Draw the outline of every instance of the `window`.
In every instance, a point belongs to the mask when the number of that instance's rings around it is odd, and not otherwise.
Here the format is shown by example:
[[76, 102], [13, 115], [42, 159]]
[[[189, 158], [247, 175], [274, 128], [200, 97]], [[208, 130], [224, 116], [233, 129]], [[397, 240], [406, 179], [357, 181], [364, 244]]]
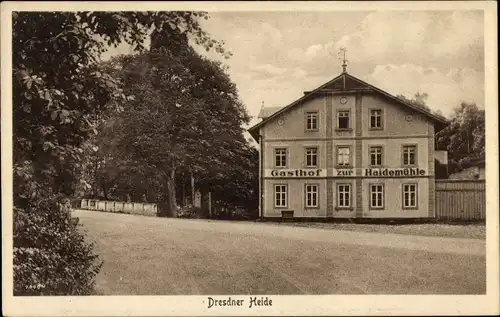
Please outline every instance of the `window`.
[[350, 208], [351, 206], [351, 185], [349, 184], [339, 184], [337, 187], [337, 206], [343, 208]]
[[318, 130], [318, 113], [316, 112], [307, 112], [306, 115], [306, 130], [309, 131], [313, 131]]
[[350, 147], [348, 146], [341, 146], [337, 147], [337, 165], [342, 166], [349, 166], [350, 164]]
[[380, 146], [373, 146], [375, 147], [370, 147], [370, 165], [373, 166], [378, 166], [382, 165], [382, 147]]
[[370, 207], [373, 208], [384, 208], [384, 186], [381, 184], [373, 184], [375, 185], [370, 185]]
[[343, 110], [338, 112], [338, 128], [341, 129], [349, 129], [350, 127], [349, 123], [350, 111], [348, 110]]
[[416, 208], [417, 206], [417, 185], [415, 184], [403, 184], [403, 208]]
[[306, 196], [305, 203], [306, 207], [318, 207], [318, 185], [305, 184], [305, 190]]
[[287, 206], [287, 185], [275, 185], [275, 207], [284, 208], [288, 207]]
[[403, 165], [415, 165], [416, 163], [416, 146], [412, 145], [406, 145], [404, 146], [403, 147]]
[[382, 110], [378, 109], [373, 109], [371, 110], [370, 111], [370, 128], [378, 129], [382, 128]]
[[309, 147], [311, 148], [306, 148], [306, 167], [317, 167], [318, 163], [318, 149], [315, 147]]
[[286, 167], [287, 165], [287, 149], [285, 148], [276, 148], [275, 151], [275, 166], [278, 167]]

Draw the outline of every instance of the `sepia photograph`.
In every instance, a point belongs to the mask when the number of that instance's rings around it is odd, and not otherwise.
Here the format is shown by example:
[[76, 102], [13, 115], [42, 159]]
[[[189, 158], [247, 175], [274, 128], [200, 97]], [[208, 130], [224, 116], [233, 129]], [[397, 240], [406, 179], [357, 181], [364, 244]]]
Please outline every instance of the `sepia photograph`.
[[426, 5], [369, 2], [330, 5], [298, 3], [203, 2], [141, 3], [64, 3], [28, 4], [2, 3], [2, 233], [4, 313], [10, 316], [57, 315], [282, 315], [369, 314], [498, 314], [498, 113], [496, 3], [479, 1], [474, 4], [430, 2]]

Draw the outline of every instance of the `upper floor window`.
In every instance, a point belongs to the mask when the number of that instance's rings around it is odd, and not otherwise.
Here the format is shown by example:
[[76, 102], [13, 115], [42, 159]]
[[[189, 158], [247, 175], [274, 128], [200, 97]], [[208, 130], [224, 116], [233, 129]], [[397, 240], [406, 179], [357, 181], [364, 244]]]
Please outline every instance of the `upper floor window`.
[[370, 149], [370, 165], [373, 166], [380, 166], [382, 165], [383, 149], [381, 146], [371, 146]]
[[340, 146], [338, 147], [337, 148], [337, 165], [340, 166], [347, 166], [351, 165], [350, 160], [350, 147], [348, 146]]
[[415, 165], [416, 163], [416, 146], [414, 145], [406, 145], [404, 146], [403, 147], [403, 165]]
[[305, 206], [308, 207], [318, 207], [318, 185], [314, 184], [306, 184], [305, 187], [305, 195], [306, 193], [305, 202]]
[[276, 148], [275, 151], [275, 167], [286, 167], [287, 165], [287, 149], [285, 148]]
[[306, 130], [309, 131], [314, 131], [318, 130], [318, 112], [307, 112], [306, 115]]
[[375, 129], [381, 129], [382, 127], [382, 110], [380, 109], [371, 109], [370, 112], [370, 128]]
[[317, 147], [309, 147], [307, 148], [306, 149], [306, 167], [317, 167], [318, 165], [318, 151]]
[[338, 113], [338, 129], [349, 129], [350, 127], [350, 111], [348, 110], [339, 110]]

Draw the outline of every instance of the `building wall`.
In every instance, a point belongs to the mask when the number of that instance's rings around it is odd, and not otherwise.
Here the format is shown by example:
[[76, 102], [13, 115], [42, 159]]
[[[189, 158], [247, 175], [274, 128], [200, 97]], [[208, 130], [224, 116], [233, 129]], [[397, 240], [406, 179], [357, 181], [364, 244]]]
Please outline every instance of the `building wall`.
[[318, 139], [316, 140], [300, 140], [280, 141], [282, 140], [274, 141], [264, 141], [264, 149], [267, 159], [264, 160], [264, 169], [274, 169], [275, 168], [274, 150], [277, 148], [286, 148], [288, 153], [287, 158], [287, 168], [304, 168], [306, 164], [305, 159], [305, 148], [310, 147], [317, 147], [318, 149], [319, 168], [326, 168], [327, 157], [326, 154], [326, 141]]
[[[382, 137], [427, 135], [429, 122], [427, 118], [421, 114], [417, 114], [414, 110], [407, 108], [392, 101], [388, 101], [380, 96], [372, 94], [365, 94], [362, 98], [362, 119], [363, 135], [369, 135], [375, 137]], [[370, 109], [374, 108], [379, 109], [383, 109], [384, 125], [382, 130], [369, 129], [369, 117]]]
[[469, 180], [479, 179], [484, 180], [485, 178], [485, 169], [483, 166], [479, 167], [478, 166], [474, 166], [465, 169], [459, 172], [454, 173], [450, 175], [449, 174], [449, 179], [471, 179]]
[[361, 154], [362, 156], [362, 167], [370, 167], [370, 157], [369, 152], [371, 146], [382, 146], [384, 155], [383, 154], [382, 163], [383, 167], [394, 168], [404, 167], [403, 162], [403, 145], [414, 145], [417, 149], [417, 166], [426, 170], [429, 170], [429, 147], [428, 149], [429, 138], [412, 138], [403, 137], [401, 138], [388, 138], [366, 139], [362, 140], [362, 144], [363, 150]]
[[[288, 111], [284, 115], [280, 115], [275, 118], [270, 120], [261, 130], [261, 134], [265, 140], [286, 139], [300, 139], [311, 138], [309, 139], [324, 138], [326, 131], [326, 110], [325, 99], [323, 95], [319, 94], [303, 104]], [[317, 111], [319, 115], [319, 127], [318, 131], [305, 131], [305, 113], [309, 111]], [[283, 124], [280, 124], [280, 120], [283, 120]]]
[[[269, 217], [281, 217], [281, 212], [284, 210], [294, 210], [294, 217], [326, 217], [326, 178], [321, 179], [285, 179], [267, 180], [264, 182], [265, 202], [265, 212], [264, 216]], [[319, 184], [319, 208], [305, 208], [305, 184]], [[288, 187], [288, 202], [286, 208], [276, 208], [274, 205], [274, 185], [278, 184], [286, 184]]]
[[[429, 178], [407, 178], [403, 179], [395, 178], [371, 178], [371, 179], [362, 179], [362, 198], [366, 205], [363, 211], [363, 217], [376, 218], [398, 218], [417, 217], [421, 218], [428, 217], [428, 194]], [[384, 208], [380, 209], [371, 209], [369, 206], [369, 188], [370, 184], [379, 184], [379, 183], [385, 186]], [[403, 209], [403, 197], [402, 192], [403, 188], [403, 184], [412, 184], [414, 183], [418, 184], [417, 204], [417, 208], [411, 209]]]
[[[320, 94], [272, 120], [261, 128], [262, 146], [264, 153], [261, 163], [264, 169], [262, 187], [263, 217], [281, 217], [281, 210], [294, 210], [294, 217], [426, 217], [434, 215], [434, 126], [425, 116], [405, 107], [371, 93], [342, 92], [342, 93]], [[413, 177], [391, 177], [377, 178], [364, 176], [363, 170], [369, 167], [369, 146], [380, 145], [384, 148], [383, 161], [383, 168], [400, 169], [404, 167], [402, 161], [402, 145], [417, 145], [417, 167], [425, 171], [424, 175]], [[318, 146], [320, 172], [313, 178], [302, 177], [288, 178], [271, 177], [269, 173], [272, 169], [281, 170], [305, 169], [305, 149], [309, 146]], [[369, 185], [374, 182], [384, 183], [385, 195], [385, 204], [383, 210], [371, 210], [368, 205]], [[339, 145], [349, 145], [351, 149], [351, 162], [354, 167], [348, 176], [338, 176], [337, 149]], [[418, 183], [418, 207], [414, 209], [402, 209], [402, 185], [406, 183]], [[306, 183], [319, 184], [319, 208], [305, 209], [305, 191], [304, 187]], [[341, 182], [351, 184], [351, 208], [338, 209], [337, 204], [337, 186]], [[274, 208], [274, 184], [288, 184], [288, 203], [286, 208]], [[319, 111], [319, 129], [315, 132], [305, 132], [305, 114], [309, 111]], [[275, 147], [284, 147], [288, 149], [287, 165], [285, 169], [279, 169], [275, 167], [274, 151]], [[383, 109], [383, 129], [369, 129], [370, 109]], [[337, 110], [350, 110], [350, 129], [340, 131], [337, 127]], [[344, 104], [340, 102], [342, 96], [347, 100]]]

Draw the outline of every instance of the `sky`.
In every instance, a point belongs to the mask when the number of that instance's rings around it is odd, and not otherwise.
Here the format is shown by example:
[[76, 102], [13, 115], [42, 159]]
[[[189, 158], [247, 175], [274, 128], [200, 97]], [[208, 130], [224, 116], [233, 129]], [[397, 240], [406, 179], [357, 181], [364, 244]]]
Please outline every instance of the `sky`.
[[[214, 39], [225, 41], [225, 47], [234, 54], [227, 60], [213, 52], [207, 53], [200, 49], [206, 55], [214, 59], [222, 60], [229, 67], [228, 74], [238, 87], [240, 98], [253, 118], [250, 126], [258, 122], [257, 116], [262, 105], [283, 107], [301, 97], [304, 91], [311, 90], [340, 75], [342, 68], [338, 53], [340, 47], [347, 48], [348, 73], [392, 94], [402, 94], [409, 97], [420, 91], [429, 94], [427, 102], [431, 109], [440, 111], [447, 117], [462, 101], [473, 102], [484, 109], [484, 20], [482, 11], [331, 11], [327, 12], [211, 12], [209, 20], [201, 22], [203, 27]], [[125, 45], [107, 52], [107, 56], [130, 51]]]

